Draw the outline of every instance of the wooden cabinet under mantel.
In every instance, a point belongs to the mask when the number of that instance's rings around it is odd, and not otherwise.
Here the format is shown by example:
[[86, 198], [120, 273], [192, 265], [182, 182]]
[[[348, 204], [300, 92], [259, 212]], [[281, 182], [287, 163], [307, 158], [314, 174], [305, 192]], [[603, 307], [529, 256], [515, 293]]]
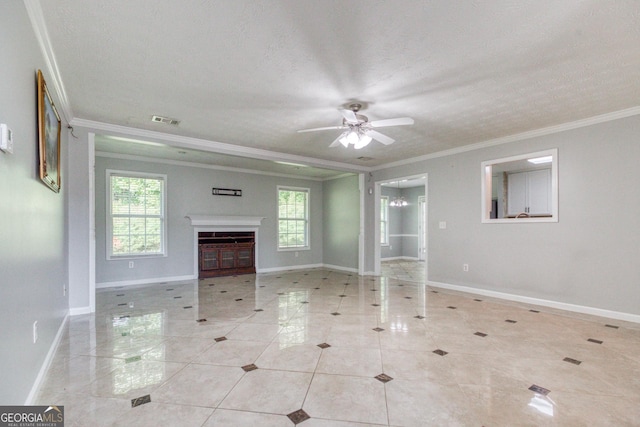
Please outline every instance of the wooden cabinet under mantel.
[[255, 273], [255, 236], [253, 232], [198, 232], [199, 278], [204, 278], [233, 275], [238, 274], [248, 274]]

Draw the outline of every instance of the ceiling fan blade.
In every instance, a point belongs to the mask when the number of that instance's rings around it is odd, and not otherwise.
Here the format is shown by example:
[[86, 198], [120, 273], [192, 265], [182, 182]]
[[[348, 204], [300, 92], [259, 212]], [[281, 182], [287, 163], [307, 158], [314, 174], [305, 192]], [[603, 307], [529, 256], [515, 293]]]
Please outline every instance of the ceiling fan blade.
[[382, 127], [393, 126], [406, 125], [410, 125], [414, 124], [414, 119], [407, 117], [403, 117], [401, 118], [397, 118], [381, 120], [376, 120], [368, 123], [373, 127]]
[[352, 110], [348, 110], [344, 109], [339, 111], [341, 112], [341, 113], [348, 123], [358, 123], [358, 120], [356, 115]]
[[335, 147], [341, 144], [341, 143], [340, 139], [346, 136], [347, 132], [344, 132], [340, 134], [329, 146], [331, 148]]
[[299, 130], [296, 132], [300, 133], [317, 131], [326, 130], [344, 129], [347, 127], [340, 125], [342, 126], [333, 126], [316, 128]]
[[395, 140], [374, 130], [368, 130], [365, 134], [385, 145], [389, 145], [395, 142]]

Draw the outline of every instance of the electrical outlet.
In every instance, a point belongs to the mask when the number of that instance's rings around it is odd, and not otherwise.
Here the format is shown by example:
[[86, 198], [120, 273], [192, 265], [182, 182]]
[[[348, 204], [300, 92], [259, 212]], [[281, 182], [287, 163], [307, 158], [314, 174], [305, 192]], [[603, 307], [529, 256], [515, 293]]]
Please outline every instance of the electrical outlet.
[[134, 268], [134, 261], [129, 261], [129, 268]]
[[440, 221], [439, 224], [439, 229], [446, 229], [447, 226], [446, 221]]
[[295, 257], [298, 257], [299, 255], [298, 251], [295, 252]]
[[33, 326], [33, 341], [34, 345], [37, 341], [38, 339], [37, 321], [34, 321]]
[[463, 264], [463, 270], [464, 272], [468, 272], [469, 270], [469, 265], [467, 264]]

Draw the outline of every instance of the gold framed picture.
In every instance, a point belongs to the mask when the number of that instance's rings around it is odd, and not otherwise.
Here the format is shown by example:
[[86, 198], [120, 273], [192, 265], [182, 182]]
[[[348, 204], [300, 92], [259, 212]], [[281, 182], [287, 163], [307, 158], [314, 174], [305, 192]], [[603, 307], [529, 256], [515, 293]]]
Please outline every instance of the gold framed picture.
[[39, 172], [41, 180], [55, 192], [59, 192], [61, 187], [60, 154], [60, 145], [61, 123], [58, 113], [49, 92], [41, 70], [38, 70], [37, 75], [38, 111], [38, 129], [39, 151]]

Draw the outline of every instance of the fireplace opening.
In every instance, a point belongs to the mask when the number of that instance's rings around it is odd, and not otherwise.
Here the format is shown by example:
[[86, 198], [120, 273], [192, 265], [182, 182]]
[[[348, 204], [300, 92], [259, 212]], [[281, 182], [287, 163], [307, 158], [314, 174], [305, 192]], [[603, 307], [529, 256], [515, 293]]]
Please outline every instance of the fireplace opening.
[[198, 258], [199, 278], [204, 278], [233, 275], [242, 274], [251, 274], [256, 272], [255, 265], [255, 232], [236, 231], [220, 232], [198, 232]]

